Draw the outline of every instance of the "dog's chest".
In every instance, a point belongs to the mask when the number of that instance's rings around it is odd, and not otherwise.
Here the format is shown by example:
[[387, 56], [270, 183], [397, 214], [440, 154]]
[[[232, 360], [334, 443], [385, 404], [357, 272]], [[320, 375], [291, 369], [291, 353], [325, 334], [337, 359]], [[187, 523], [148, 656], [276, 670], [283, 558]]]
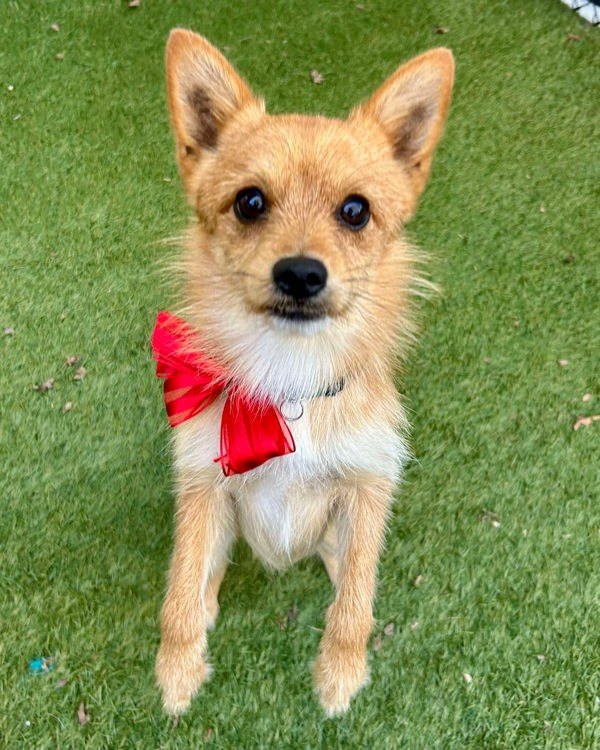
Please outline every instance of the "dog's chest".
[[333, 486], [336, 480], [353, 472], [364, 472], [396, 478], [406, 451], [395, 430], [389, 425], [368, 422], [354, 427], [321, 419], [308, 404], [301, 419], [289, 422], [296, 450], [288, 455], [272, 459], [250, 472], [218, 480], [219, 465], [214, 463], [220, 442], [220, 426], [223, 402], [219, 399], [211, 407], [177, 429], [175, 440], [175, 456], [178, 472], [215, 472], [215, 481], [224, 481], [228, 491], [234, 499], [237, 519], [241, 532], [257, 556], [271, 566], [282, 567], [315, 551], [329, 521], [333, 497]]
[[317, 481], [287, 480], [280, 472], [268, 473], [243, 482], [234, 493], [237, 520], [242, 534], [257, 556], [272, 567], [281, 568], [314, 552], [325, 530], [329, 518], [332, 494], [327, 482]]

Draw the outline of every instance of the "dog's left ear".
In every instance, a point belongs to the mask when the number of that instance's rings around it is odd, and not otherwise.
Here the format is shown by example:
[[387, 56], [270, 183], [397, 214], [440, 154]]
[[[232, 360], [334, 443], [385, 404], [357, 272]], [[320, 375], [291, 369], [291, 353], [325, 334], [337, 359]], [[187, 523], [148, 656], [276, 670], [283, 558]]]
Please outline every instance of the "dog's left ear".
[[433, 153], [441, 136], [450, 101], [454, 77], [454, 59], [451, 51], [445, 48], [436, 48], [416, 57], [396, 70], [370, 98], [354, 110], [350, 117], [351, 122], [366, 117], [378, 123], [385, 133], [390, 143], [394, 157], [401, 162], [410, 178], [414, 189], [413, 204], [424, 189], [429, 174]]

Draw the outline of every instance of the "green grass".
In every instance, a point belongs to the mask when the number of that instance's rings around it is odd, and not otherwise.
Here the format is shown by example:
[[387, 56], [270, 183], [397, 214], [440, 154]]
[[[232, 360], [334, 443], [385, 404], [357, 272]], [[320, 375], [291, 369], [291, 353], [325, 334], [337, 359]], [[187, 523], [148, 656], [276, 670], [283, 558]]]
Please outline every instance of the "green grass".
[[[600, 422], [574, 432], [574, 417], [599, 413], [599, 197], [598, 32], [585, 25], [556, 0], [420, 3], [366, 0], [362, 11], [352, 2], [145, 1], [133, 12], [120, 0], [5, 0], [0, 6], [0, 323], [15, 332], [1, 337], [0, 466], [0, 747], [5, 748], [350, 748], [427, 750], [600, 748]], [[445, 292], [423, 308], [423, 335], [400, 385], [412, 412], [414, 454], [390, 524], [376, 607], [379, 630], [392, 621], [396, 629], [371, 656], [372, 682], [342, 720], [325, 720], [313, 694], [309, 670], [331, 591], [321, 565], [311, 559], [280, 575], [271, 575], [240, 545], [221, 592], [222, 615], [209, 643], [216, 674], [176, 728], [162, 715], [153, 677], [159, 614], [171, 544], [172, 502], [168, 434], [147, 345], [154, 313], [172, 300], [155, 271], [166, 251], [159, 239], [178, 233], [188, 220], [176, 172], [164, 100], [162, 58], [166, 33], [175, 24], [200, 30], [221, 46], [275, 111], [295, 110], [340, 115], [411, 55], [443, 42], [457, 54], [458, 76], [451, 117], [412, 236], [436, 256], [430, 271]], [[30, 658], [56, 656], [56, 669], [46, 676], [28, 675]], [[79, 383], [63, 362], [68, 354], [80, 355], [88, 376]], [[278, 621], [296, 602], [299, 618], [282, 630]], [[79, 727], [76, 707], [83, 700], [92, 720]], [[32, 385], [54, 376], [54, 388], [42, 396]], [[326, 76], [320, 87], [309, 81], [313, 67]], [[432, 33], [435, 25], [450, 28], [444, 37]]]

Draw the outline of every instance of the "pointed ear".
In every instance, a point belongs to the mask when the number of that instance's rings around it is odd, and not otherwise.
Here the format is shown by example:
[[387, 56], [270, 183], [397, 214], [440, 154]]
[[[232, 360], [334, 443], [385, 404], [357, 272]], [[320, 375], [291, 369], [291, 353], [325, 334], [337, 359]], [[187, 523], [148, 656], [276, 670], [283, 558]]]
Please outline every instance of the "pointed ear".
[[449, 106], [454, 77], [454, 57], [447, 48], [437, 48], [418, 56], [402, 66], [364, 103], [351, 114], [351, 121], [365, 116], [381, 125], [392, 147], [394, 157], [404, 165], [414, 187], [414, 201], [424, 189], [429, 174], [433, 153], [441, 134]]
[[191, 193], [194, 168], [205, 152], [217, 150], [221, 132], [228, 122], [241, 110], [252, 103], [264, 112], [264, 106], [261, 100], [255, 98], [249, 88], [222, 54], [203, 37], [183, 29], [175, 29], [170, 32], [166, 48], [167, 91], [171, 120], [176, 142], [178, 162], [186, 189]]

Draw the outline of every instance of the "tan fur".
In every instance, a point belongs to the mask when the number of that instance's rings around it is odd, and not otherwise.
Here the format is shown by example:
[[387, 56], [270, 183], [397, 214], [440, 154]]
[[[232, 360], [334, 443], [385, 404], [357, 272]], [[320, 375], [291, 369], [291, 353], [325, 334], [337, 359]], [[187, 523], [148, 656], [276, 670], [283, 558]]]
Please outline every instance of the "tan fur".
[[[342, 713], [367, 677], [366, 647], [371, 628], [377, 564], [392, 495], [408, 453], [403, 437], [407, 423], [392, 380], [397, 353], [414, 334], [409, 295], [417, 279], [414, 252], [401, 237], [401, 228], [416, 208], [447, 113], [453, 79], [453, 57], [447, 49], [431, 50], [398, 69], [366, 103], [357, 107], [345, 121], [295, 115], [271, 116], [222, 55], [204, 39], [185, 30], [172, 31], [166, 57], [170, 109], [182, 179], [196, 216], [184, 258], [186, 301], [180, 312], [198, 331], [205, 351], [225, 365], [247, 391], [276, 402], [302, 400], [303, 416], [290, 424], [297, 452], [272, 460], [245, 474], [224, 478], [215, 462], [223, 398], [175, 430], [174, 446], [178, 488], [177, 528], [168, 591], [162, 613], [162, 639], [157, 661], [157, 675], [166, 711], [179, 715], [210, 672], [206, 660], [206, 629], [215, 623], [218, 590], [235, 536], [241, 534], [264, 563], [280, 568], [310, 554], [320, 553], [336, 588], [314, 673], [316, 689], [327, 715]], [[271, 271], [278, 259], [298, 254], [318, 259], [327, 266], [326, 319], [319, 324], [275, 321], [269, 312], [273, 294]], [[252, 185], [261, 189], [270, 201], [267, 219], [252, 225], [242, 225], [231, 210], [237, 192]], [[353, 233], [334, 217], [341, 202], [352, 193], [368, 197], [372, 218], [362, 230]], [[345, 388], [333, 398], [318, 394], [343, 377]]]

